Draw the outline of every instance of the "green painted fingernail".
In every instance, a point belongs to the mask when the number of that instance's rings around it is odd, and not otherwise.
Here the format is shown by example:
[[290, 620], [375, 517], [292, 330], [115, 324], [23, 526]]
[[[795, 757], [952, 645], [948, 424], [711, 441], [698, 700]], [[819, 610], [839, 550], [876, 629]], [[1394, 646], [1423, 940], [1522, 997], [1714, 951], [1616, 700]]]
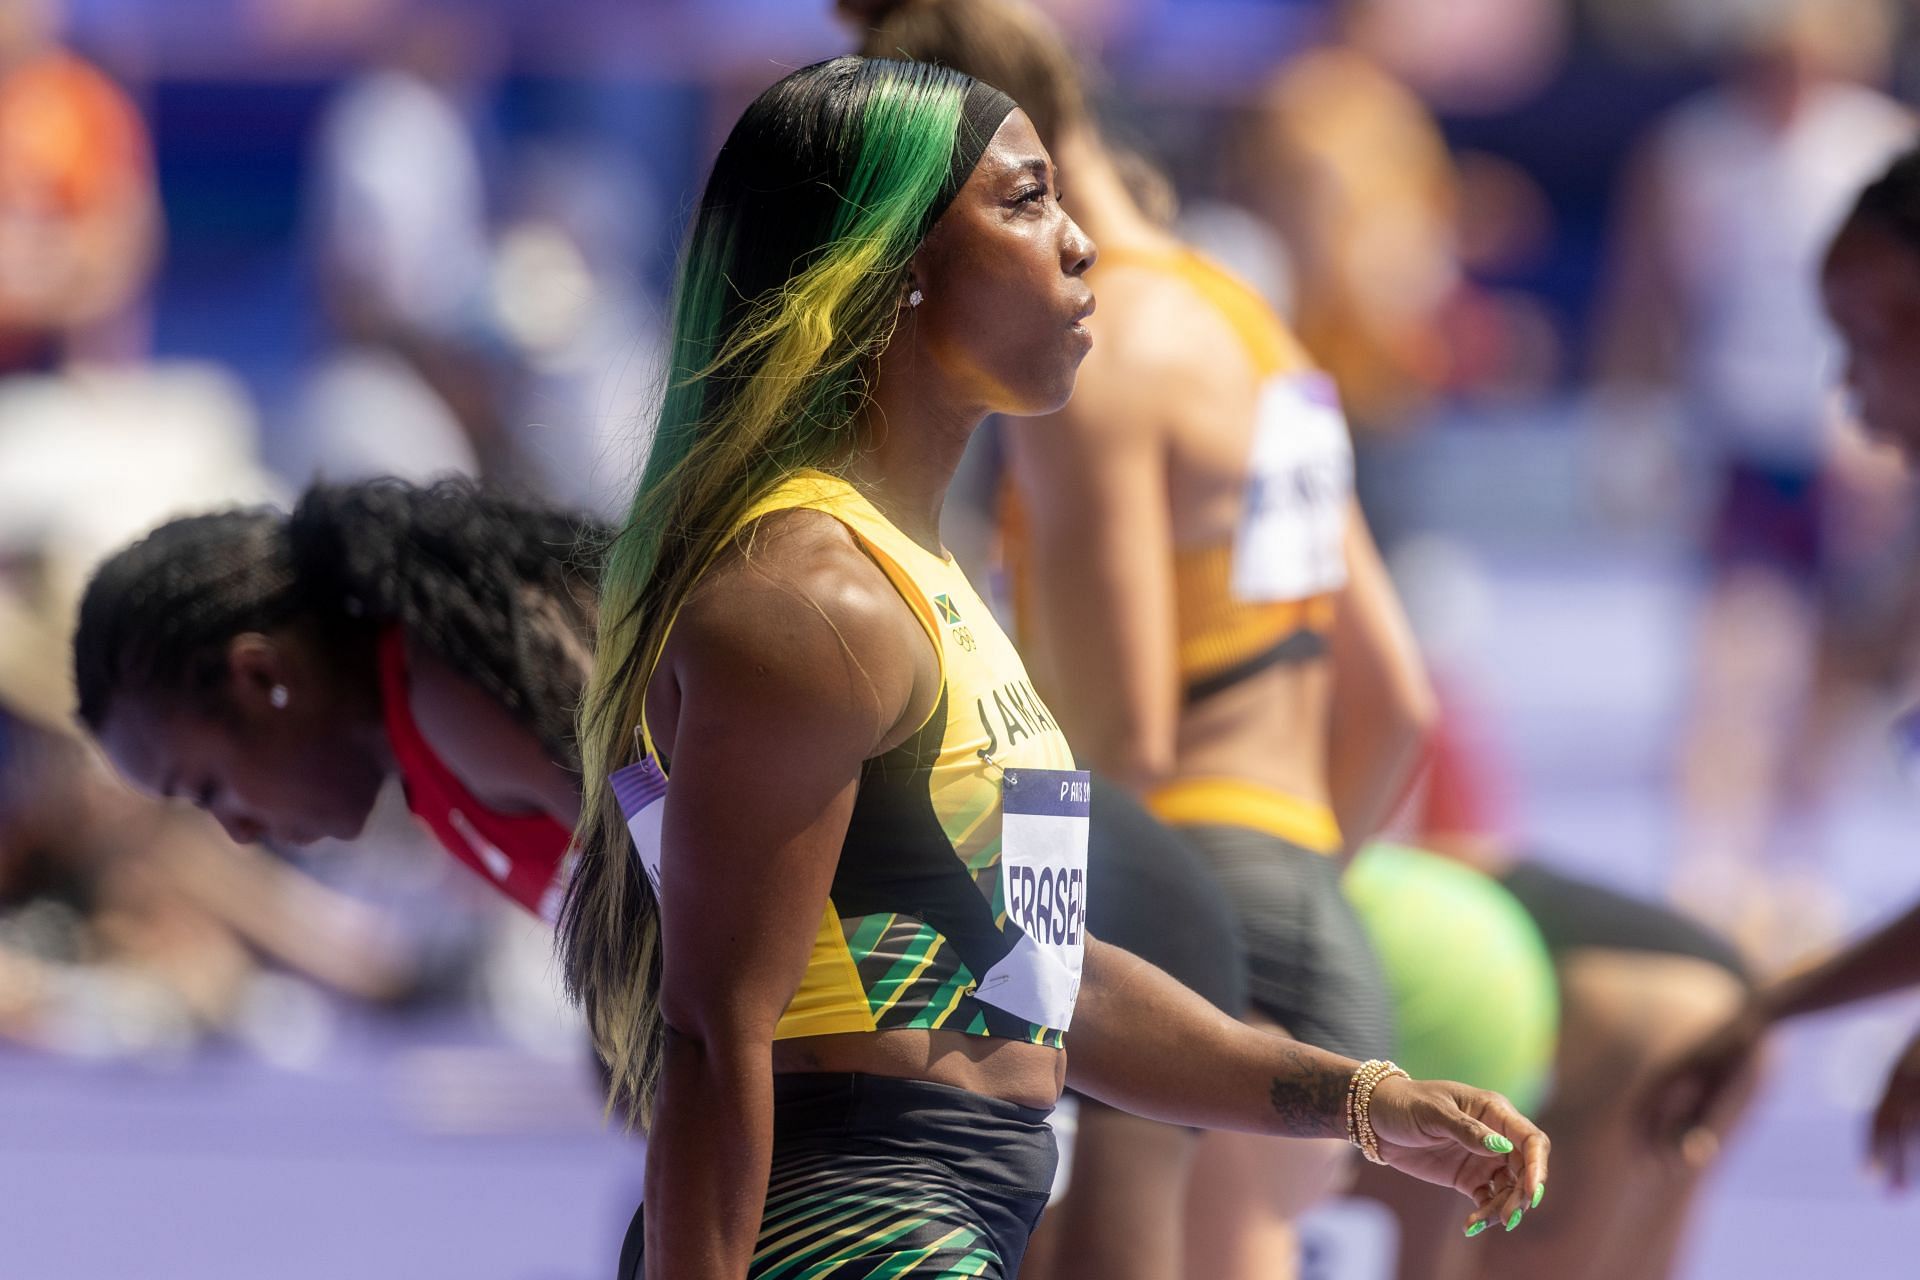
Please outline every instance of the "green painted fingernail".
[[1516, 1209], [1506, 1222], [1505, 1229], [1508, 1232], [1512, 1232], [1521, 1222], [1525, 1211], [1521, 1209]]
[[1483, 1139], [1483, 1145], [1491, 1152], [1502, 1155], [1511, 1153], [1514, 1149], [1513, 1144], [1505, 1137], [1497, 1133], [1490, 1133]]
[[1486, 1231], [1490, 1224], [1488, 1220], [1482, 1220], [1467, 1228], [1464, 1233], [1467, 1238], [1474, 1238]]
[[1537, 1209], [1542, 1202], [1545, 1193], [1546, 1185], [1544, 1181], [1537, 1185], [1531, 1201], [1531, 1207]]

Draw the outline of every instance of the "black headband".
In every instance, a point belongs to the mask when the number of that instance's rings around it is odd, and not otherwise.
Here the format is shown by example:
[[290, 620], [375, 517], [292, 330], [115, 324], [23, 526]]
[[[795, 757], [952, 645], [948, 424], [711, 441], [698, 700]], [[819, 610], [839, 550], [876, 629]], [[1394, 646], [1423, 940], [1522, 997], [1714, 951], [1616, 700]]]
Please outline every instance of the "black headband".
[[930, 228], [944, 212], [967, 180], [1002, 123], [1017, 107], [1017, 103], [1005, 93], [983, 82], [975, 81], [967, 92], [956, 134], [947, 178], [927, 215], [926, 226]]

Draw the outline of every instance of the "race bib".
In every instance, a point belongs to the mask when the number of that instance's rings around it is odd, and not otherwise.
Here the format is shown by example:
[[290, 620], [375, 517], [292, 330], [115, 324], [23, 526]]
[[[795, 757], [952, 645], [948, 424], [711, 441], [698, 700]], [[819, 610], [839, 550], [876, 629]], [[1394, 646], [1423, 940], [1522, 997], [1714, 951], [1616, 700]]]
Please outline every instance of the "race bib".
[[1354, 470], [1351, 442], [1332, 379], [1323, 373], [1310, 372], [1270, 379], [1261, 392], [1243, 516], [1234, 550], [1231, 587], [1237, 599], [1248, 602], [1299, 600], [1336, 590], [1346, 585], [1344, 538]]
[[1091, 792], [1088, 772], [1010, 768], [1003, 778], [1001, 880], [1008, 922], [1020, 930], [1015, 947], [979, 979], [975, 997], [1035, 1025], [1066, 1030], [1070, 1025], [1081, 979], [1085, 940], [1087, 856]]
[[662, 824], [667, 777], [650, 757], [613, 772], [609, 779], [626, 820], [636, 853], [658, 898], [662, 888], [661, 864]]

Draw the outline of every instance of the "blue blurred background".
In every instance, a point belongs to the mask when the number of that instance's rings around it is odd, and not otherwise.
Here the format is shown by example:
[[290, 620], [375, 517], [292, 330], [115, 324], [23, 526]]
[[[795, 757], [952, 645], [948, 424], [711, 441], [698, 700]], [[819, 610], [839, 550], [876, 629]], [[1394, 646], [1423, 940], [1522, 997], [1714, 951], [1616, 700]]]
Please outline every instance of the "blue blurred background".
[[[74, 783], [62, 641], [84, 572], [102, 554], [176, 511], [288, 497], [315, 476], [472, 474], [563, 502], [617, 513], [643, 446], [677, 238], [711, 152], [740, 105], [785, 70], [845, 50], [850, 39], [817, 0], [0, 0], [0, 777], [0, 1277], [401, 1276], [561, 1280], [604, 1275], [638, 1191], [641, 1145], [603, 1125], [582, 1032], [558, 999], [549, 943], [421, 842], [398, 805], [363, 847], [244, 859], [197, 822], [156, 860], [109, 783]], [[1482, 818], [1568, 868], [1701, 910], [1772, 967], [1788, 966], [1920, 891], [1912, 792], [1888, 728], [1912, 693], [1914, 566], [1909, 477], [1849, 427], [1813, 285], [1819, 243], [1859, 184], [1914, 135], [1905, 104], [1920, 87], [1920, 5], [1861, 0], [1056, 0], [1046, 5], [1099, 66], [1102, 117], [1185, 232], [1268, 292], [1342, 381], [1359, 444], [1366, 500], [1448, 697], [1452, 728], [1483, 763]], [[1686, 1275], [1911, 1277], [1920, 1201], [1887, 1199], [1862, 1173], [1863, 1113], [1920, 1009], [1894, 1001], [1787, 1035], [1758, 1113], [1708, 1193]], [[1821, 529], [1839, 564], [1818, 582], [1728, 583], [1713, 555], [1721, 477], [1736, 463], [1819, 476], [1835, 495]], [[1373, 1275], [1346, 1239], [1366, 1227], [1321, 1232], [1315, 1275]], [[66, 814], [122, 824], [70, 853]]]

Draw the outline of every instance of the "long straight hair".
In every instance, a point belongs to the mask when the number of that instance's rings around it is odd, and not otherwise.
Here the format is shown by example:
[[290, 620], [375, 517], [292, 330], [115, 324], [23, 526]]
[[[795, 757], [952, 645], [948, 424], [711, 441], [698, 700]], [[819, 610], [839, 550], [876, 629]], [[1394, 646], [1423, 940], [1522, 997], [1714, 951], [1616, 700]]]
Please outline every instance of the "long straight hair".
[[765, 92], [742, 115], [717, 157], [691, 228], [676, 287], [669, 381], [650, 454], [626, 519], [604, 563], [596, 667], [579, 714], [584, 796], [575, 870], [562, 911], [559, 943], [567, 991], [583, 1008], [613, 1087], [610, 1097], [644, 1122], [650, 1117], [666, 1032], [658, 1003], [662, 964], [658, 904], [635, 856], [607, 775], [632, 759], [648, 683], [676, 613], [751, 506], [800, 470], [841, 466], [866, 397], [873, 363], [894, 333], [910, 260], [942, 206], [971, 77], [930, 65], [844, 56], [793, 72]]

